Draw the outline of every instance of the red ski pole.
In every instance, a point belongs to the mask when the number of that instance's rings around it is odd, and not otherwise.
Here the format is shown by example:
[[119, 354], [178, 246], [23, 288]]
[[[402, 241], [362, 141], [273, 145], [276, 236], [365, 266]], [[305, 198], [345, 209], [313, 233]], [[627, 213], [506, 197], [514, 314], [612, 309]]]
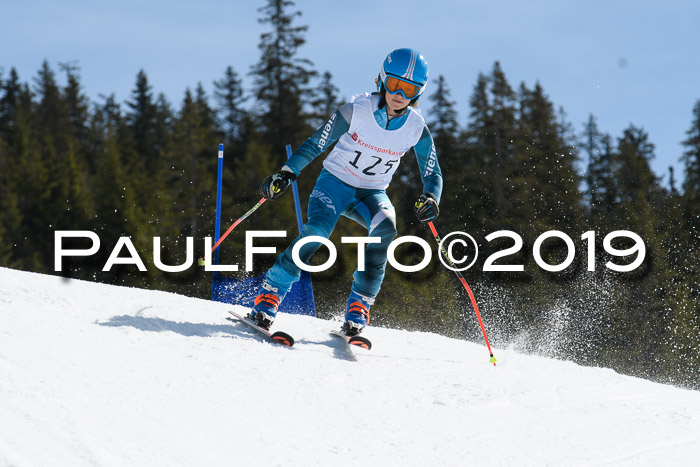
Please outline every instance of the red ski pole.
[[[256, 210], [267, 200], [263, 197], [260, 201], [242, 216], [231, 225], [228, 229], [214, 245], [212, 248], [210, 253], [213, 253], [216, 249], [222, 242], [234, 229], [238, 225], [244, 220], [248, 217]], [[199, 258], [199, 265], [204, 265], [204, 258]]]
[[440, 248], [442, 254], [451, 266], [469, 295], [479, 323], [487, 348], [490, 354], [489, 362], [496, 366], [497, 359], [494, 356], [490, 346], [482, 320], [477, 304], [476, 300], [471, 289], [460, 271], [456, 270], [456, 267], [444, 247], [441, 243], [441, 239], [436, 230], [432, 222], [427, 222], [433, 235]]

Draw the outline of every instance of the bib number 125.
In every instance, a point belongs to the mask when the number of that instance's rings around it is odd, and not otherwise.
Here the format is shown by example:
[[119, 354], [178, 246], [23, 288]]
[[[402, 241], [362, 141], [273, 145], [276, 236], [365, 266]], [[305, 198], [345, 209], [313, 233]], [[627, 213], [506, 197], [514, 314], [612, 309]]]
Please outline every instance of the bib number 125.
[[[376, 160], [370, 165], [362, 169], [362, 173], [369, 176], [379, 175], [371, 170], [375, 169], [378, 166], [384, 162], [383, 167], [388, 167], [385, 171], [380, 173], [380, 175], [386, 174], [392, 169], [394, 165], [399, 160], [389, 160], [385, 162], [381, 157], [374, 155], [370, 156]], [[358, 163], [362, 155], [362, 152], [356, 150], [356, 156], [354, 160], [350, 162], [350, 165], [359, 170]]]

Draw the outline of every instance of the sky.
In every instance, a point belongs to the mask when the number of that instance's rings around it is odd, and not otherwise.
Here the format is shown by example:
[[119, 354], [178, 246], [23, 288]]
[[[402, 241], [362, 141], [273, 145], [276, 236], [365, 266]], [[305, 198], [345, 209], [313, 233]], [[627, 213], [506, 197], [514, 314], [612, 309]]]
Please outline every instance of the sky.
[[[692, 123], [692, 108], [700, 98], [700, 27], [700, 2], [674, 0], [660, 1], [594, 0], [583, 1], [449, 0], [386, 2], [371, 0], [336, 2], [319, 0], [297, 0], [291, 9], [303, 12], [295, 24], [309, 27], [297, 56], [310, 59], [318, 72], [330, 71], [342, 97], [374, 89], [373, 81], [385, 56], [393, 49], [407, 47], [418, 49], [429, 62], [431, 80], [443, 74], [457, 106], [459, 124], [464, 126], [468, 119], [468, 101], [480, 73], [488, 74], [497, 60], [514, 89], [524, 82], [531, 89], [538, 81], [555, 106], [563, 108], [568, 120], [579, 134], [590, 114], [596, 116], [600, 129], [617, 139], [630, 124], [645, 129], [656, 149], [652, 169], [668, 183], [668, 166], [675, 167], [677, 185], [683, 180], [682, 143]], [[85, 93], [94, 102], [101, 102], [100, 96], [114, 93], [119, 103], [128, 100], [139, 70], [145, 70], [155, 93], [162, 93], [178, 108], [187, 88], [194, 89], [200, 82], [211, 96], [214, 81], [222, 78], [226, 67], [231, 66], [244, 78], [244, 88], [251, 90], [250, 67], [260, 59], [259, 37], [268, 27], [257, 22], [265, 0], [136, 1], [54, 0], [0, 0], [0, 70], [17, 69], [22, 82], [32, 82], [44, 59], [58, 72], [58, 63], [77, 63]], [[435, 84], [432, 80], [425, 93], [429, 96]], [[423, 101], [424, 113], [430, 104]]]

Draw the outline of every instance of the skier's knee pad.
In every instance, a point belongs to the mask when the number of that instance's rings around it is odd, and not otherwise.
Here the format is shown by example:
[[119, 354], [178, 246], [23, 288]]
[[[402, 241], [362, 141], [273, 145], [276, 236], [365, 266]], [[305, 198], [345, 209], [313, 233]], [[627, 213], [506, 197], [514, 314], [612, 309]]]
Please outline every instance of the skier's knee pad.
[[[386, 249], [392, 241], [396, 238], [397, 234], [395, 216], [390, 216], [392, 217], [387, 217], [380, 222], [374, 229], [369, 232], [372, 237], [380, 237], [381, 241], [380, 245]], [[368, 247], [372, 245], [370, 244]]]

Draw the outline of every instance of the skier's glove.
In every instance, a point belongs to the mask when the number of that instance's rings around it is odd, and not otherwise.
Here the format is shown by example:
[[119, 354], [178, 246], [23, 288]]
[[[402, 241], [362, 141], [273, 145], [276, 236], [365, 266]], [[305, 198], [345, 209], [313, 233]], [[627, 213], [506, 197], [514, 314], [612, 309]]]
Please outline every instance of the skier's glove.
[[439, 210], [436, 198], [430, 193], [423, 193], [416, 201], [414, 205], [414, 211], [418, 219], [423, 223], [431, 222], [439, 216]]
[[271, 200], [280, 196], [290, 185], [296, 178], [296, 176], [292, 171], [284, 170], [284, 169], [277, 174], [266, 177], [261, 184], [261, 193], [266, 199]]

